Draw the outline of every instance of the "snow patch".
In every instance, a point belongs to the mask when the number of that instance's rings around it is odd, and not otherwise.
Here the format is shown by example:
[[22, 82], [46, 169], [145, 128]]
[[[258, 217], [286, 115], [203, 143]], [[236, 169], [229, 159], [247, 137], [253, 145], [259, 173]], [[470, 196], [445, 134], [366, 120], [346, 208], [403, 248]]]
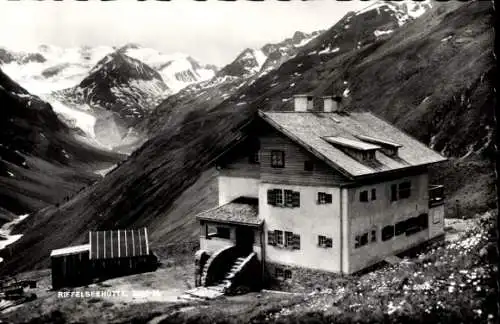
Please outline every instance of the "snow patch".
[[451, 35], [446, 37], [442, 39], [441, 38], [441, 42], [446, 42], [452, 38], [454, 36]]
[[389, 34], [393, 33], [393, 30], [379, 31], [381, 30], [375, 30], [374, 33], [375, 37], [380, 37], [380, 36]]

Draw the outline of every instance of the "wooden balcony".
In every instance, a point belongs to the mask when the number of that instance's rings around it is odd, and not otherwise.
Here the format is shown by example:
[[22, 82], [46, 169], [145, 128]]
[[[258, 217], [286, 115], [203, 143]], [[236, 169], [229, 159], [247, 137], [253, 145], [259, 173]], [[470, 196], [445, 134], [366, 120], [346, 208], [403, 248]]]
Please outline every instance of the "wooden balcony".
[[444, 204], [444, 186], [442, 185], [430, 185], [428, 190], [429, 196], [429, 208], [435, 207]]

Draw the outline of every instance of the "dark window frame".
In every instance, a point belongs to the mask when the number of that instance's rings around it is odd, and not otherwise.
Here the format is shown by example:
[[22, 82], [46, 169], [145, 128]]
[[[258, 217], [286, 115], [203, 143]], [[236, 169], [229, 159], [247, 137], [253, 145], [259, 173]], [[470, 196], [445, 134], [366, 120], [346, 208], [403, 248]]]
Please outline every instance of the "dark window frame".
[[331, 194], [324, 192], [318, 192], [317, 200], [317, 204], [332, 204], [332, 194]]
[[280, 267], [276, 267], [275, 270], [275, 278], [280, 279], [284, 279], [284, 269]]
[[411, 185], [411, 181], [407, 180], [409, 181], [406, 181], [399, 183], [398, 188], [398, 199], [407, 199], [411, 197], [411, 193], [412, 189]]
[[392, 184], [391, 187], [391, 202], [399, 200], [398, 199], [398, 188], [397, 184]]
[[294, 245], [294, 233], [289, 231], [285, 231], [284, 234], [284, 246], [287, 247], [292, 248]]
[[403, 221], [396, 222], [394, 226], [394, 236], [399, 236], [405, 234], [408, 226], [407, 225], [407, 220], [403, 220]]
[[389, 240], [393, 238], [395, 232], [394, 225], [387, 225], [383, 227], [381, 231], [381, 240], [384, 242]]
[[362, 202], [367, 202], [369, 201], [368, 196], [369, 198], [368, 194], [368, 190], [364, 190], [359, 193], [359, 201]]
[[314, 171], [314, 161], [310, 160], [306, 160], [305, 162], [304, 160], [304, 171]]
[[271, 155], [270, 160], [272, 169], [273, 168], [284, 168], [285, 166], [285, 152], [282, 150], [271, 150]]
[[328, 248], [332, 248], [333, 244], [332, 243], [332, 238], [324, 236], [325, 235], [318, 235], [318, 245], [319, 247]]
[[276, 245], [281, 246], [285, 245], [284, 244], [284, 235], [283, 231], [279, 230], [274, 230], [274, 237]]

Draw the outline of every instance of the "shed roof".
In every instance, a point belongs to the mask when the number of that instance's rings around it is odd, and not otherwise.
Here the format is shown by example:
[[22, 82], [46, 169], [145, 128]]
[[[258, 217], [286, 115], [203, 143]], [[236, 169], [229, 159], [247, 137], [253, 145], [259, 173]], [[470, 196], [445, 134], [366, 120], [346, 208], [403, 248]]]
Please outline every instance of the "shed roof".
[[260, 226], [263, 222], [263, 220], [258, 218], [258, 198], [240, 197], [230, 202], [197, 215], [197, 219], [203, 220], [244, 225], [251, 226]]
[[71, 246], [63, 248], [52, 250], [50, 256], [52, 257], [57, 256], [61, 256], [75, 254], [79, 254], [83, 252], [87, 252], [90, 251], [90, 244], [85, 244], [83, 245]]
[[148, 234], [146, 228], [139, 229], [133, 229], [98, 231], [89, 231], [90, 249], [90, 259], [101, 259], [118, 258], [140, 256], [149, 255], [149, 249]]
[[[394, 126], [369, 112], [332, 113], [318, 112], [297, 113], [293, 112], [269, 112], [259, 111], [259, 116], [276, 129], [345, 175], [352, 178], [419, 166], [445, 161], [445, 158], [425, 145]], [[376, 163], [360, 161], [349, 155], [340, 148], [329, 143], [322, 138], [327, 137], [342, 137], [350, 140], [359, 141], [358, 136], [366, 136], [374, 138], [383, 138], [388, 142], [399, 143], [400, 147], [397, 156], [387, 156], [383, 151], [377, 150], [375, 156]]]

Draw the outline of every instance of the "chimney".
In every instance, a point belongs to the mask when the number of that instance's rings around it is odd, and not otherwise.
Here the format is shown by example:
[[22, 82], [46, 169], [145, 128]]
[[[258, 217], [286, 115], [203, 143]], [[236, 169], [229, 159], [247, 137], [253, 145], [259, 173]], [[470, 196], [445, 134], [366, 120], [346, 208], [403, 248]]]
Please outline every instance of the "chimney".
[[335, 112], [342, 111], [342, 98], [339, 96], [322, 96], [324, 104], [323, 107], [323, 112]]
[[313, 96], [305, 94], [297, 94], [299, 95], [294, 95], [294, 111], [297, 112], [304, 112], [311, 111], [313, 108]]
[[323, 112], [332, 112], [336, 110], [336, 102], [334, 102], [334, 97], [332, 96], [323, 96], [323, 104], [324, 102], [323, 108]]

